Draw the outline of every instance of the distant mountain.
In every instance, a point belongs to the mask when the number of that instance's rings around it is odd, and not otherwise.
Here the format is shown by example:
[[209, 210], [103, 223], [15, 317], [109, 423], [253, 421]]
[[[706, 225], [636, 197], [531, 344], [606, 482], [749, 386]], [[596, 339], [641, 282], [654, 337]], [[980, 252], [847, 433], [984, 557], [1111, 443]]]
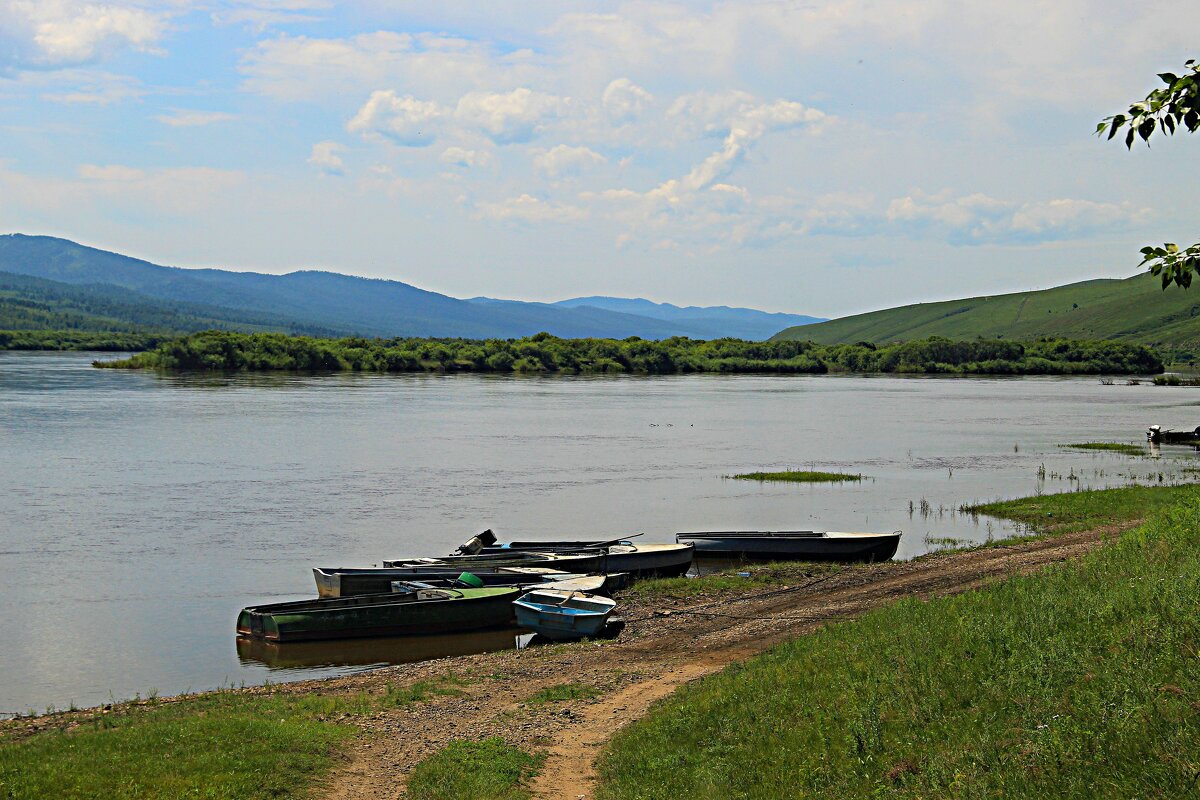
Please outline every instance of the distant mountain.
[[956, 339], [992, 338], [1031, 339], [1046, 336], [1082, 339], [1106, 338], [1192, 351], [1200, 350], [1200, 290], [1162, 289], [1160, 281], [1147, 273], [1126, 279], [1097, 279], [1043, 290], [910, 305], [851, 316], [782, 331], [775, 339], [801, 339], [830, 344], [864, 341], [883, 343], [920, 339], [935, 335]]
[[801, 326], [824, 321], [824, 318], [795, 314], [766, 312], [754, 309], [723, 306], [703, 307], [693, 306], [681, 307], [668, 303], [658, 303], [640, 298], [621, 298], [601, 296], [593, 296], [567, 299], [553, 303], [556, 307], [571, 308], [591, 307], [675, 322], [686, 322], [689, 328], [697, 331], [697, 338], [713, 338], [729, 336], [751, 340], [765, 339], [788, 327]]
[[[319, 271], [300, 271], [284, 275], [169, 267], [51, 237], [12, 234], [0, 236], [0, 271], [76, 287], [75, 295], [49, 284], [20, 290], [42, 294], [42, 303], [57, 292], [58, 310], [85, 311], [78, 303], [110, 303], [106, 310], [93, 316], [126, 325], [150, 325], [136, 320], [176, 315], [179, 330], [194, 330], [196, 325], [244, 330], [265, 329], [338, 335], [515, 338], [545, 331], [562, 337], [659, 338], [680, 335], [702, 338], [743, 335], [744, 328], [715, 328], [710, 325], [597, 307], [503, 301], [471, 302], [428, 291], [397, 281], [371, 279]], [[8, 317], [0, 313], [0, 330]]]

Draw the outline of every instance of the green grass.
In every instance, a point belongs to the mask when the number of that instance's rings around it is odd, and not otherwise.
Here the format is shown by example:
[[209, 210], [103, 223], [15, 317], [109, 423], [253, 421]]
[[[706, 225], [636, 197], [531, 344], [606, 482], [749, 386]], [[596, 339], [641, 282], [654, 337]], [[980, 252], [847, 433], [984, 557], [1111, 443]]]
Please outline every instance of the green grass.
[[1182, 350], [1175, 357], [1185, 362], [1195, 361], [1192, 354], [1200, 350], [1200, 298], [1194, 293], [1174, 287], [1162, 291], [1160, 282], [1146, 273], [1126, 280], [1093, 280], [1037, 291], [910, 305], [841, 318], [827, 322], [786, 329], [773, 338], [810, 340], [825, 344], [908, 341], [934, 335], [963, 340], [980, 337], [1028, 340], [1044, 336], [1084, 339], [1113, 339]]
[[[801, 583], [827, 576], [855, 566], [830, 563], [800, 562], [773, 562], [740, 566], [696, 577], [680, 577], [651, 579], [639, 581], [621, 595], [634, 599], [686, 598], [733, 593], [741, 593], [753, 590], [774, 588]], [[738, 573], [750, 573], [746, 577]]]
[[1146, 455], [1146, 448], [1129, 443], [1107, 442], [1086, 442], [1062, 445], [1060, 447], [1077, 450], [1110, 452], [1132, 456], [1139, 456]]
[[532, 704], [541, 704], [580, 699], [588, 699], [600, 695], [600, 690], [596, 687], [584, 684], [574, 683], [566, 683], [547, 687], [537, 692], [526, 701]]
[[400, 707], [426, 701], [435, 696], [455, 696], [463, 694], [462, 687], [469, 685], [471, 681], [451, 673], [441, 678], [429, 681], [419, 681], [407, 686], [396, 686], [389, 683], [386, 687], [382, 700], [382, 704], [389, 707]]
[[796, 471], [790, 470], [775, 472], [755, 472], [732, 475], [731, 478], [741, 480], [789, 482], [805, 483], [862, 481], [863, 475], [856, 474], [816, 471]]
[[1200, 489], [1068, 493], [1047, 506], [1043, 497], [1003, 504], [1012, 516], [1041, 521], [1048, 506], [1059, 516], [1051, 527], [1155, 514], [1149, 523], [1084, 558], [956, 596], [926, 601], [910, 599], [796, 640], [683, 689], [611, 741], [599, 764], [603, 800], [697, 797], [758, 798], [1005, 798], [1183, 797], [1195, 786], [1200, 769], [1200, 554]]
[[1096, 491], [1072, 492], [988, 503], [962, 507], [961, 511], [1007, 519], [1027, 525], [1031, 531], [1042, 534], [1060, 534], [1124, 524], [1144, 519], [1196, 494], [1197, 488], [1193, 485], [1174, 486], [1138, 486]]
[[299, 797], [316, 777], [332, 766], [346, 742], [358, 732], [354, 726], [322, 719], [327, 717], [367, 713], [374, 705], [373, 699], [363, 694], [350, 696], [290, 695], [251, 696], [230, 692], [219, 692], [147, 707], [118, 707], [108, 714], [97, 712], [76, 730], [39, 733], [17, 741], [0, 744], [0, 797], [9, 798], [204, 798], [213, 800]]
[[407, 797], [412, 800], [522, 800], [531, 797], [525, 783], [537, 773], [545, 759], [544, 754], [530, 754], [507, 744], [498, 736], [475, 741], [463, 740], [455, 742], [421, 762], [413, 771], [409, 779]]

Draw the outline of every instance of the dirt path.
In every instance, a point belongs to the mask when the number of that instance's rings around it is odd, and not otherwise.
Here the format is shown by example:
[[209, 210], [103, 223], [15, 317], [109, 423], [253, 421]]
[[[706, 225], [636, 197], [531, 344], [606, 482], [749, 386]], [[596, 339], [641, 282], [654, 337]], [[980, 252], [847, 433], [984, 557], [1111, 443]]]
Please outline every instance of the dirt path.
[[[812, 630], [829, 620], [850, 618], [903, 597], [943, 595], [973, 589], [990, 580], [1027, 572], [1081, 555], [1119, 531], [1106, 528], [1019, 544], [931, 556], [912, 562], [849, 569], [820, 580], [769, 595], [729, 599], [692, 614], [686, 608], [702, 604], [692, 600], [664, 617], [626, 603], [625, 614], [632, 621], [619, 639], [610, 642], [552, 646], [439, 660], [312, 684], [326, 690], [344, 688], [380, 691], [387, 683], [406, 684], [453, 674], [475, 676], [462, 695], [440, 697], [372, 717], [365, 726], [373, 735], [364, 736], [348, 764], [330, 776], [330, 800], [360, 800], [403, 797], [406, 777], [414, 765], [454, 740], [496, 735], [519, 747], [547, 752], [547, 761], [532, 787], [537, 798], [591, 798], [595, 784], [594, 761], [601, 748], [619, 729], [684, 684], [760, 652], [781, 641]], [[597, 696], [562, 702], [530, 702], [539, 689], [569, 683], [592, 687]]]

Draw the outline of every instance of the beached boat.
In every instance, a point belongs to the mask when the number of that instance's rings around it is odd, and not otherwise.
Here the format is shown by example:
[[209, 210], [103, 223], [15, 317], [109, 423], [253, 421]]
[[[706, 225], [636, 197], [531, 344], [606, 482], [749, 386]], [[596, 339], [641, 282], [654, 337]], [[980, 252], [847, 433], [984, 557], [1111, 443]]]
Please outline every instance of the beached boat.
[[565, 550], [549, 552], [516, 550], [499, 553], [481, 553], [470, 555], [455, 555], [431, 558], [412, 558], [385, 560], [382, 565], [387, 568], [402, 569], [412, 572], [456, 572], [467, 571], [477, 574], [495, 571], [503, 568], [522, 567], [548, 568], [578, 574], [605, 572], [605, 553], [598, 549], [585, 550]]
[[1192, 431], [1182, 431], [1164, 430], [1158, 425], [1153, 425], [1147, 429], [1147, 440], [1152, 443], [1163, 444], [1200, 444], [1200, 426]]
[[691, 545], [678, 543], [652, 544], [634, 544], [631, 537], [597, 541], [579, 540], [519, 541], [497, 543], [493, 531], [487, 530], [460, 546], [459, 553], [477, 553], [481, 555], [499, 555], [528, 552], [563, 553], [598, 550], [605, 555], [601, 572], [623, 572], [635, 577], [664, 576], [676, 576], [685, 574], [691, 566], [693, 554]]
[[[627, 585], [627, 577], [623, 572], [612, 574], [546, 576], [547, 580], [532, 584], [515, 584], [515, 588], [520, 588], [524, 591], [543, 590], [547, 589], [573, 591], [608, 596], [614, 591]], [[458, 578], [442, 577], [419, 581], [405, 580], [393, 581], [390, 587], [392, 591], [407, 591], [414, 587], [463, 588], [470, 585], [470, 579], [479, 580], [475, 575], [465, 575]]]
[[530, 591], [513, 602], [518, 625], [552, 640], [565, 641], [596, 637], [602, 633], [610, 615], [617, 605], [613, 600], [572, 591], [546, 589]]
[[408, 592], [333, 599], [322, 599], [272, 604], [245, 608], [237, 619], [237, 634], [281, 642], [327, 639], [459, 632], [512, 625], [514, 615], [512, 603], [521, 593], [522, 589], [507, 587], [485, 587], [475, 589], [424, 588]]
[[766, 560], [884, 561], [894, 557], [902, 532], [880, 533], [794, 531], [765, 532], [744, 531], [677, 533], [677, 540], [694, 544], [697, 557]]
[[[332, 598], [385, 593], [391, 591], [391, 583], [398, 580], [415, 581], [454, 581], [464, 570], [458, 569], [444, 569], [421, 571], [393, 568], [314, 568], [313, 572], [319, 598]], [[516, 586], [537, 585], [553, 580], [561, 580], [578, 574], [552, 568], [526, 567], [504, 567], [488, 571], [470, 572], [486, 586]]]

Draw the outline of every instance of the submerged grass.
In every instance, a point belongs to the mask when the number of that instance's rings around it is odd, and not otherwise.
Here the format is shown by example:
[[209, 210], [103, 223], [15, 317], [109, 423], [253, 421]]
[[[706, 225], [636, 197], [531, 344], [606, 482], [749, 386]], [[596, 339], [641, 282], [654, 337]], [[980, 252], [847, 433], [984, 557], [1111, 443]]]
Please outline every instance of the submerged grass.
[[414, 768], [407, 785], [407, 796], [412, 800], [460, 800], [465, 797], [477, 800], [524, 800], [531, 797], [525, 783], [536, 775], [545, 759], [544, 754], [530, 754], [508, 744], [496, 736], [476, 741], [464, 740], [454, 742], [423, 761]]
[[1154, 513], [1150, 522], [1084, 558], [953, 597], [905, 601], [793, 641], [682, 690], [613, 740], [600, 761], [601, 798], [612, 800], [692, 797], [773, 798], [960, 797], [1180, 797], [1193, 788], [1200, 770], [1200, 542], [1200, 490], [1193, 486], [1080, 492], [997, 504], [1004, 516], [1044, 523], [1054, 533]]
[[860, 482], [864, 477], [860, 474], [817, 471], [799, 471], [790, 470], [775, 472], [753, 472], [733, 475], [728, 477], [740, 480], [750, 480], [764, 482], [784, 482], [807, 483], [836, 482]]
[[199, 797], [226, 800], [295, 797], [316, 777], [330, 767], [358, 728], [323, 718], [367, 713], [375, 703], [369, 696], [285, 695], [252, 696], [226, 691], [145, 707], [116, 707], [111, 712], [98, 711], [72, 730], [53, 730], [0, 745], [0, 798], [92, 797], [117, 798], [164, 798]]
[[1060, 445], [1060, 447], [1068, 449], [1109, 452], [1132, 456], [1141, 456], [1147, 453], [1146, 448], [1130, 443], [1108, 442], [1086, 442]]

